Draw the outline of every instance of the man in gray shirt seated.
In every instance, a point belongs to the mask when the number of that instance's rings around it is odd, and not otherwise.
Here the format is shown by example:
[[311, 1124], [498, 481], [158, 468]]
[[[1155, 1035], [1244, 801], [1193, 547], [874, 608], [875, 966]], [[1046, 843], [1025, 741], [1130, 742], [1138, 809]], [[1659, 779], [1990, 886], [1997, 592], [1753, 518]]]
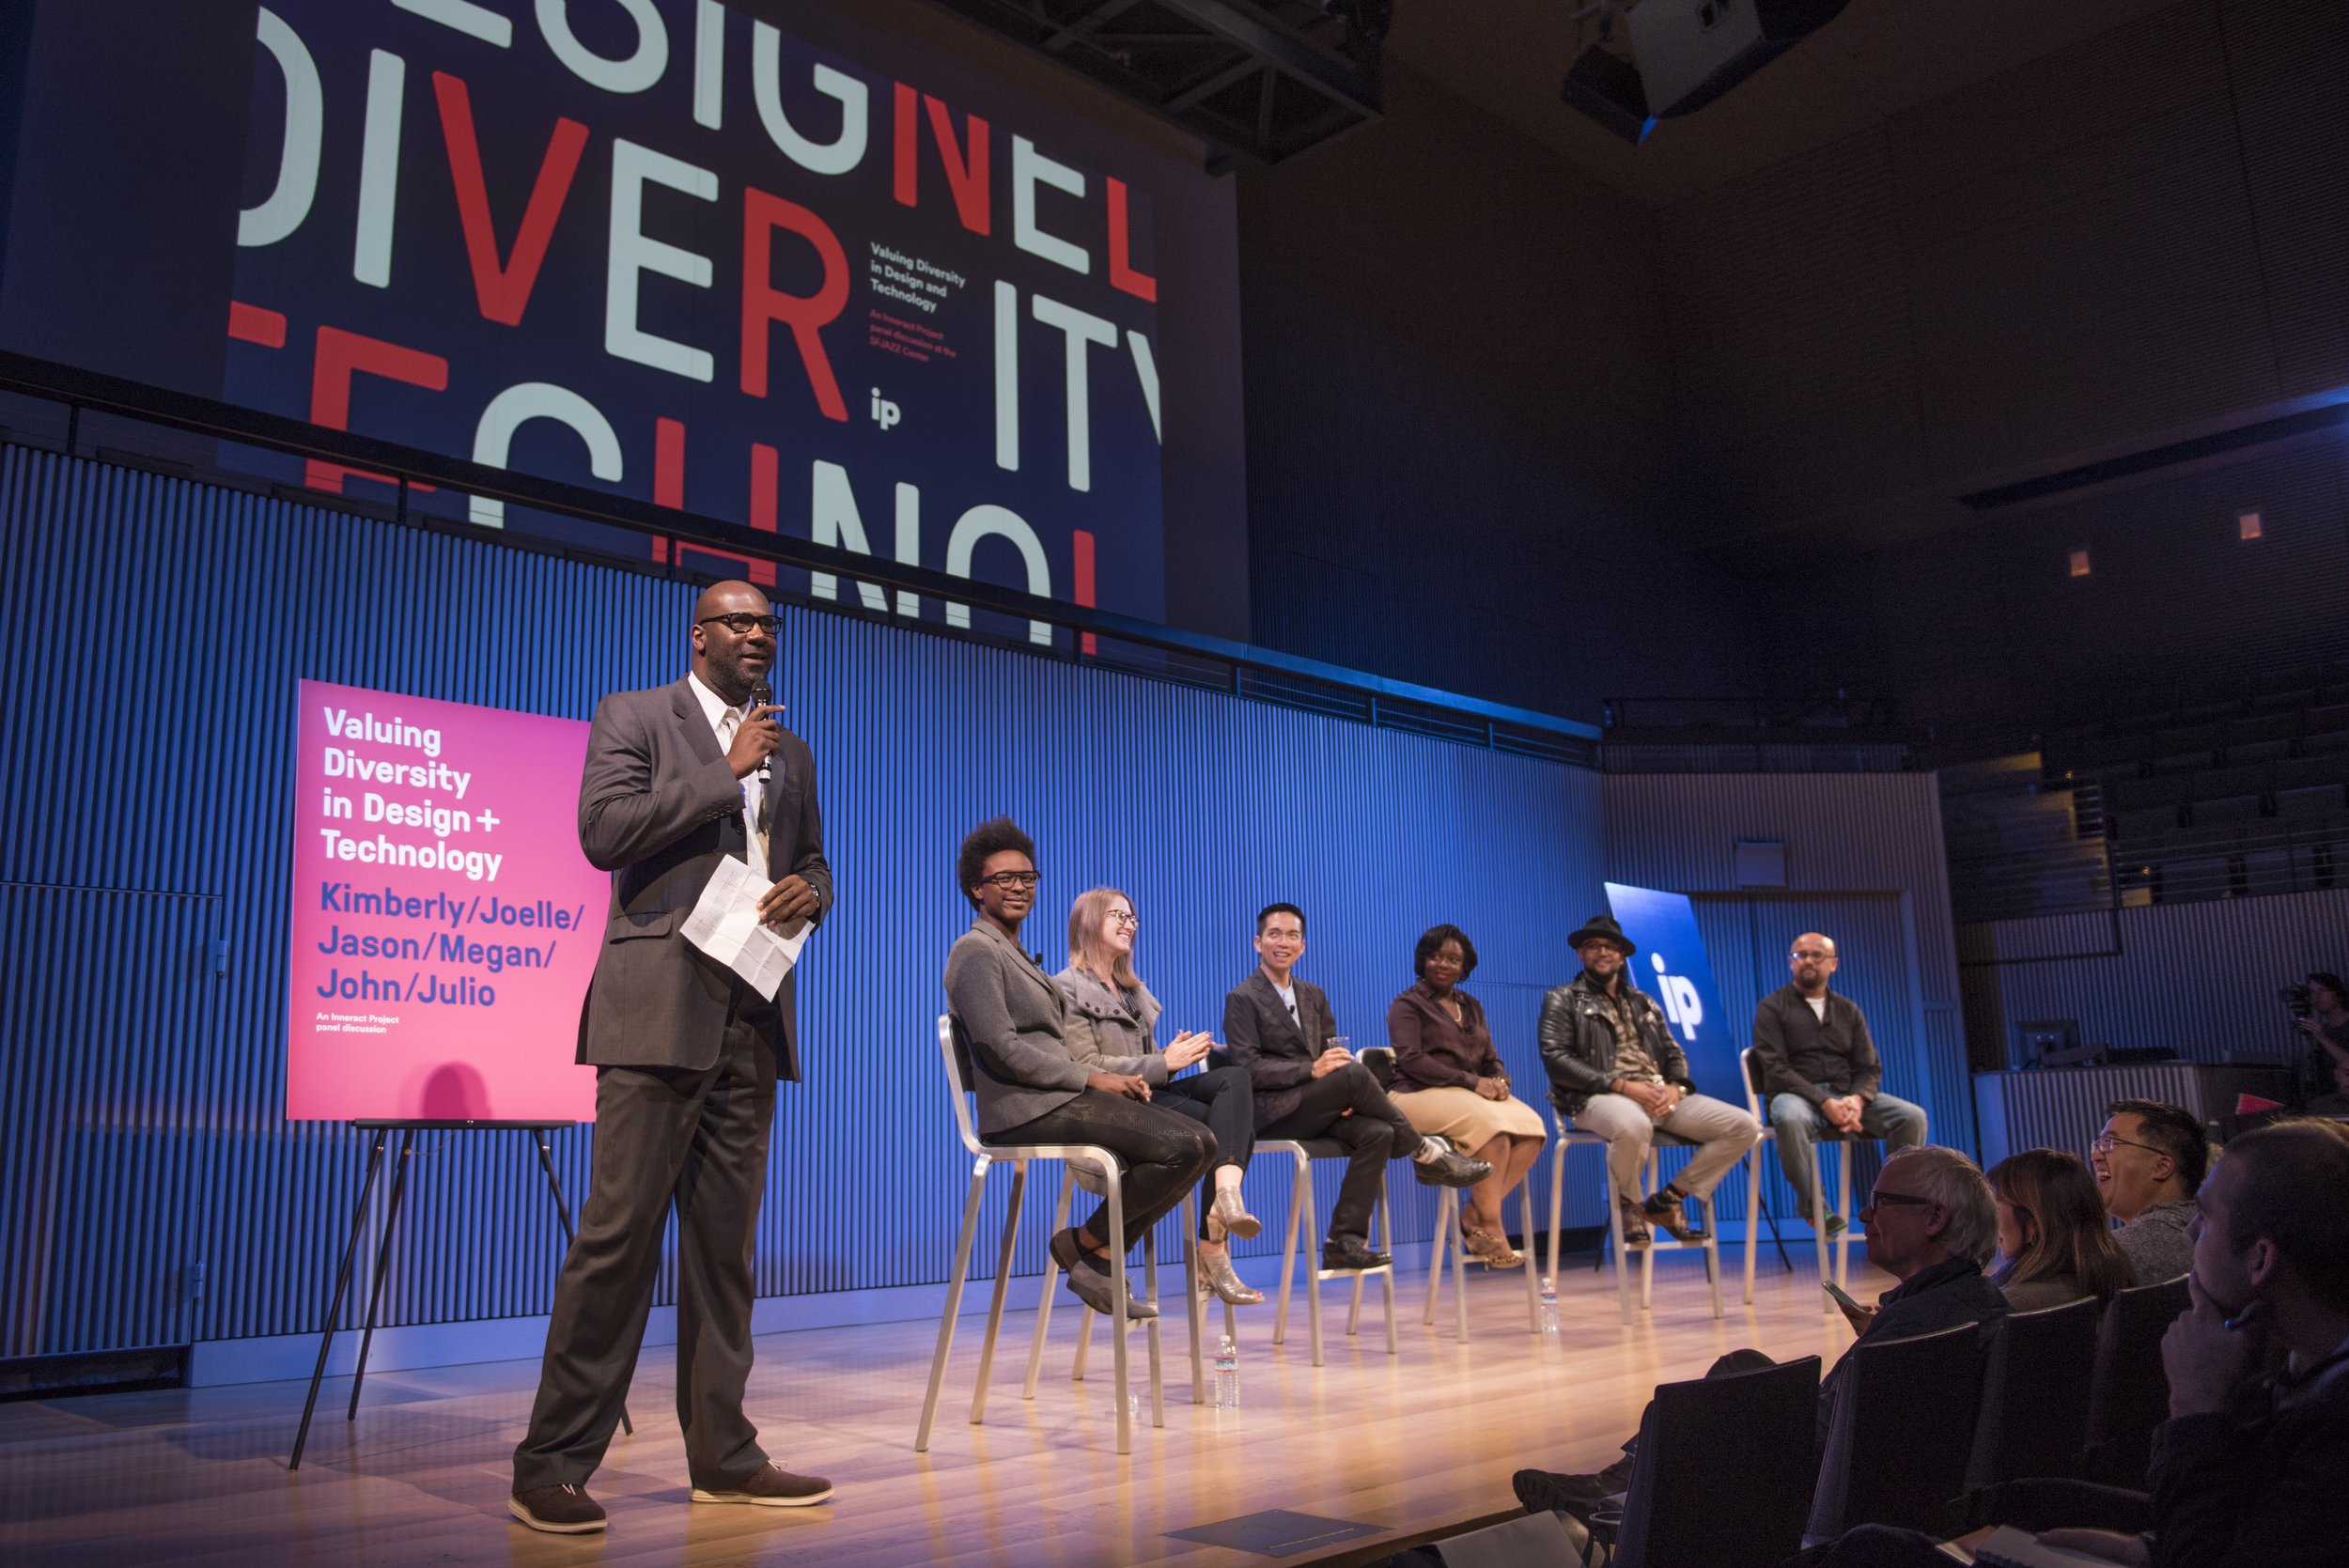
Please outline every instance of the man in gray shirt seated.
[[2194, 1248], [2186, 1228], [2195, 1212], [2194, 1199], [2208, 1171], [2209, 1150], [2202, 1130], [2191, 1114], [2178, 1107], [2146, 1099], [2122, 1099], [2109, 1108], [2108, 1120], [2092, 1146], [2091, 1162], [2108, 1215], [2121, 1225], [2114, 1237], [2131, 1261], [2139, 1286], [2166, 1281], [2189, 1272]]

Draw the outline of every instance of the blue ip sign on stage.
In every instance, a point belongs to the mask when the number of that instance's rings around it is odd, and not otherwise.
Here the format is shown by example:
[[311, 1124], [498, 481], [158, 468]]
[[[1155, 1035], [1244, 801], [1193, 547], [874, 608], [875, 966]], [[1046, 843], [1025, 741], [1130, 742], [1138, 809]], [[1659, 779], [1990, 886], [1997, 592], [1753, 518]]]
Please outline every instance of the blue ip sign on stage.
[[1737, 1052], [1696, 921], [1691, 900], [1685, 894], [1609, 882], [1604, 884], [1611, 912], [1638, 950], [1626, 967], [1627, 975], [1659, 1002], [1689, 1060], [1691, 1074], [1702, 1087], [1735, 1085]]

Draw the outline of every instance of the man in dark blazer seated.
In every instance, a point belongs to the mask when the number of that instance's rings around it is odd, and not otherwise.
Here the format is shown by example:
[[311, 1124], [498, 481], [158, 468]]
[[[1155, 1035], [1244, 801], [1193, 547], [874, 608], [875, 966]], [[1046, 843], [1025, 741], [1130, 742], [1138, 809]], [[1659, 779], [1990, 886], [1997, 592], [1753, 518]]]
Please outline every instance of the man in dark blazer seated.
[[771, 1002], [691, 944], [679, 930], [723, 855], [745, 859], [772, 885], [760, 901], [761, 920], [779, 931], [823, 919], [833, 902], [811, 752], [753, 697], [775, 658], [775, 616], [764, 593], [746, 582], [708, 588], [693, 607], [692, 674], [666, 687], [611, 694], [598, 706], [587, 748], [578, 813], [585, 858], [612, 873], [613, 895], [601, 948], [581, 1017], [578, 1060], [599, 1068], [592, 1173], [578, 1234], [558, 1278], [540, 1384], [527, 1433], [516, 1451], [510, 1514], [531, 1529], [567, 1534], [602, 1530], [606, 1514], [583, 1491], [616, 1427], [651, 1304], [668, 1210], [677, 1220], [677, 1402], [693, 1502], [803, 1506], [831, 1497], [828, 1481], [792, 1474], [770, 1462], [742, 1407], [752, 1358], [750, 1260], [778, 1079], [799, 1079], [792, 974], [786, 973]]
[[1304, 916], [1294, 904], [1275, 903], [1259, 912], [1254, 943], [1261, 966], [1226, 995], [1223, 1043], [1234, 1063], [1249, 1070], [1255, 1095], [1255, 1123], [1259, 1137], [1285, 1140], [1330, 1139], [1348, 1147], [1348, 1165], [1327, 1232], [1322, 1266], [1330, 1270], [1374, 1268], [1391, 1260], [1369, 1247], [1368, 1229], [1389, 1158], [1410, 1158], [1423, 1184], [1468, 1188], [1490, 1176], [1490, 1165], [1462, 1156], [1440, 1138], [1423, 1138], [1398, 1110], [1370, 1071], [1343, 1046], [1331, 1046], [1335, 1021], [1324, 991], [1292, 973], [1305, 948]]

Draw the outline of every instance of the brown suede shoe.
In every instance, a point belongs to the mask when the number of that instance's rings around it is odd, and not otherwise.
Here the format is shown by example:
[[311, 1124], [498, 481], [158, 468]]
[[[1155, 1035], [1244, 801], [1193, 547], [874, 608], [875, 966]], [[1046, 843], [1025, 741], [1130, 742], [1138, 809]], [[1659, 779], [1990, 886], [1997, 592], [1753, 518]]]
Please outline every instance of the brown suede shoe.
[[735, 1503], [774, 1507], [802, 1507], [822, 1503], [833, 1495], [833, 1484], [824, 1478], [793, 1474], [772, 1462], [748, 1479], [731, 1486], [707, 1488], [696, 1486], [690, 1492], [691, 1501], [706, 1503]]

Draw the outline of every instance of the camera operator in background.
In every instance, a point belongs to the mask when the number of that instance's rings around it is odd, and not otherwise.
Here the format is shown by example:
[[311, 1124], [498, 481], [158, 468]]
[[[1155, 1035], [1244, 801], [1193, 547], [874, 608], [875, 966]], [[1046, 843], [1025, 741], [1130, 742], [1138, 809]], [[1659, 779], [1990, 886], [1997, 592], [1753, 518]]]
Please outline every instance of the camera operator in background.
[[2316, 1048], [2304, 1064], [2305, 1094], [2310, 1098], [2310, 1109], [2321, 1114], [2339, 1114], [2349, 1110], [2349, 1104], [2336, 1105], [2349, 1090], [2341, 1080], [2349, 1068], [2349, 989], [2336, 972], [2312, 970], [2301, 985], [2285, 988], [2282, 995], [2299, 1028]]

